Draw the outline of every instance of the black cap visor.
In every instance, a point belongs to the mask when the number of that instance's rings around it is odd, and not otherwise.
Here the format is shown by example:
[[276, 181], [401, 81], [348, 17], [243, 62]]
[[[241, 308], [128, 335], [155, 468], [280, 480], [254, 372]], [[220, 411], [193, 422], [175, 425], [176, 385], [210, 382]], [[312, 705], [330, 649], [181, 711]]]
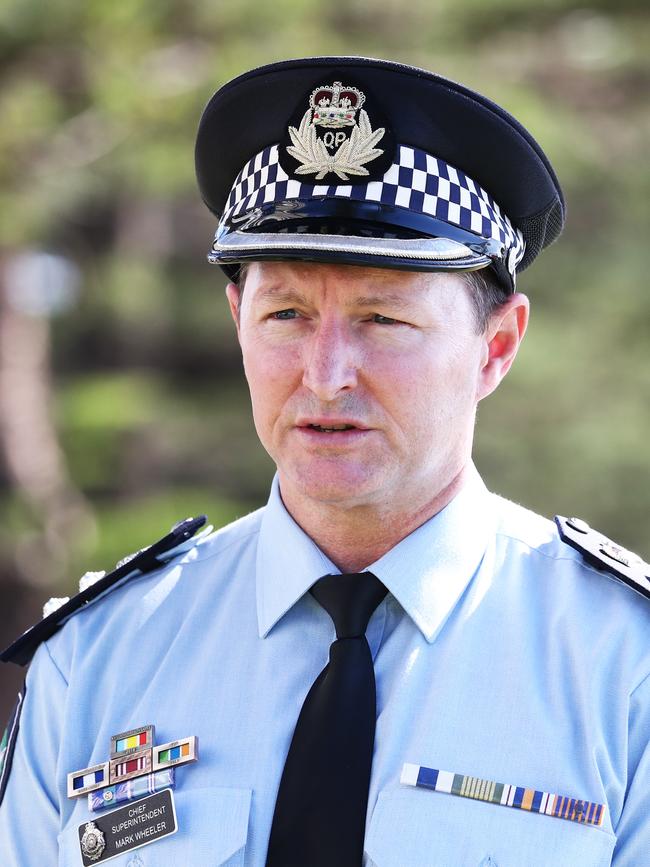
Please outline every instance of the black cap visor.
[[508, 291], [513, 291], [513, 281], [504, 259], [506, 251], [502, 243], [494, 239], [487, 239], [438, 219], [403, 208], [374, 202], [350, 201], [321, 197], [306, 201], [290, 200], [267, 204], [239, 216], [234, 215], [220, 226], [208, 260], [219, 265], [232, 277], [238, 269], [232, 267], [249, 261], [296, 259], [304, 261], [341, 263], [419, 271], [470, 271], [492, 266]]

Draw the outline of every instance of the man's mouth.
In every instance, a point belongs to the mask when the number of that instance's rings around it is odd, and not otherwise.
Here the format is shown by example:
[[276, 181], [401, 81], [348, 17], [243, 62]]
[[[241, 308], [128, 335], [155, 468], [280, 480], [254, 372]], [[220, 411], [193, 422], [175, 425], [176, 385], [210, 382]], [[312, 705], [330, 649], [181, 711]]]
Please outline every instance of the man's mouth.
[[309, 424], [308, 428], [321, 432], [331, 433], [341, 431], [356, 429], [355, 425], [350, 425], [346, 424], [329, 426], [324, 426], [316, 424]]

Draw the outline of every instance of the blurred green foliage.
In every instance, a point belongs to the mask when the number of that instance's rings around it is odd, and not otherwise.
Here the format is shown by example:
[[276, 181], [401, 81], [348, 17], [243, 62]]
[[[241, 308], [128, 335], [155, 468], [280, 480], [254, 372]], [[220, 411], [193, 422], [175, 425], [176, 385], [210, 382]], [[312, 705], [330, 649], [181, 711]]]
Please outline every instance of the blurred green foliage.
[[[649, 556], [650, 459], [648, 229], [650, 178], [647, 170], [650, 19], [645, 2], [496, 0], [492, 2], [437, 0], [349, 0], [345, 3], [241, 0], [63, 0], [46, 7], [34, 0], [4, 0], [0, 7], [0, 262], [28, 249], [54, 252], [76, 265], [82, 277], [78, 296], [50, 319], [53, 420], [72, 482], [88, 503], [98, 531], [66, 542], [65, 554], [40, 571], [44, 596], [71, 590], [81, 571], [110, 567], [119, 557], [155, 539], [186, 514], [206, 512], [217, 526], [264, 502], [273, 468], [256, 441], [220, 273], [205, 263], [215, 221], [198, 200], [193, 171], [193, 138], [203, 105], [222, 82], [252, 66], [291, 56], [345, 53], [375, 55], [424, 66], [467, 83], [504, 105], [532, 130], [554, 163], [568, 197], [569, 221], [564, 240], [546, 252], [520, 282], [533, 301], [533, 318], [528, 338], [507, 383], [479, 411], [476, 460], [491, 487], [546, 514], [575, 512], [627, 545]], [[9, 583], [22, 581], [25, 544], [45, 521], [7, 471], [0, 479], [0, 578]]]

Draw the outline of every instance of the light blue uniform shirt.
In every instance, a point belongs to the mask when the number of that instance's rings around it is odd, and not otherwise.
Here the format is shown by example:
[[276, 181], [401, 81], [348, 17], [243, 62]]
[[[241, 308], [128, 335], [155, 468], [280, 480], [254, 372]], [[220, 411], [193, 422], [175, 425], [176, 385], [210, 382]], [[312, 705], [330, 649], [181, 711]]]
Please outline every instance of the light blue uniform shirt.
[[[375, 661], [378, 721], [368, 809], [365, 864], [380, 867], [642, 867], [650, 864], [650, 603], [611, 577], [585, 565], [578, 553], [560, 541], [552, 523], [489, 493], [475, 473], [453, 502], [370, 567], [390, 591], [372, 617], [367, 635]], [[0, 863], [5, 867], [80, 866], [78, 825], [91, 819], [85, 798], [66, 798], [66, 773], [108, 760], [111, 735], [150, 723], [156, 724], [156, 743], [197, 734], [200, 744], [200, 761], [177, 769], [175, 797], [179, 832], [113, 860], [114, 867], [263, 866], [280, 777], [302, 700], [326, 662], [334, 631], [331, 620], [306, 590], [323, 574], [338, 571], [284, 510], [275, 481], [268, 506], [215, 533], [159, 571], [133, 579], [79, 613], [38, 650], [27, 679], [27, 693], [9, 782], [0, 813]], [[401, 784], [405, 762], [602, 803], [606, 808], [601, 828]]]

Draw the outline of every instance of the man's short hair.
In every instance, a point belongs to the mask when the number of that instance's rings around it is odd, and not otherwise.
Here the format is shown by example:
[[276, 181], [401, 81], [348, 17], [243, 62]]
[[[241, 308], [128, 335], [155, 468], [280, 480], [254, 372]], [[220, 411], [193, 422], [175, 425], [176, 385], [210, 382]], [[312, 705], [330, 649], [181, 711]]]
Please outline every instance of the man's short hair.
[[507, 301], [510, 293], [504, 288], [493, 271], [489, 268], [485, 268], [460, 274], [465, 280], [470, 289], [475, 317], [475, 322], [477, 333], [481, 334], [486, 331], [492, 314]]

